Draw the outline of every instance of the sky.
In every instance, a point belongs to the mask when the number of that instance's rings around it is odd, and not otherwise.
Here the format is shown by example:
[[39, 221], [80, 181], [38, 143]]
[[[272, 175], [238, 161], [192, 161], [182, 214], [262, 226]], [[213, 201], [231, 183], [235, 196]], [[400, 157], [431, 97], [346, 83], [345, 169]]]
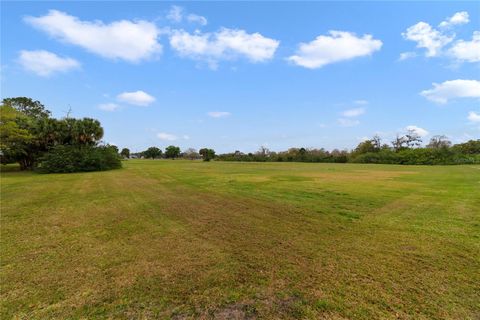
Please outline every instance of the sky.
[[361, 141], [377, 134], [387, 143], [397, 134], [403, 134], [410, 129], [416, 131], [426, 143], [434, 135], [446, 134], [454, 143], [480, 138], [480, 2], [126, 2], [1, 2], [1, 31], [0, 98], [26, 96], [40, 101], [57, 117], [64, 117], [70, 109], [72, 117], [92, 117], [100, 120], [105, 130], [104, 141], [135, 152], [154, 146], [178, 145], [183, 149], [209, 147], [219, 152], [254, 151], [261, 146], [277, 151], [295, 147], [338, 149], [353, 148]]

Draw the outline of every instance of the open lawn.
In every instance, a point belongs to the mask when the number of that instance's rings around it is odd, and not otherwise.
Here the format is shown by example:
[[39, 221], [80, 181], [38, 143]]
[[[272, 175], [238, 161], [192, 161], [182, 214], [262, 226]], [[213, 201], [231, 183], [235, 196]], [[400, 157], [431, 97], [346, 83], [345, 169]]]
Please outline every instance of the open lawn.
[[131, 160], [124, 162], [124, 169], [104, 172], [44, 175], [3, 169], [1, 183], [1, 319], [77, 319], [81, 318], [144, 319], [187, 319], [191, 318], [248, 319], [310, 318], [315, 319], [480, 319], [480, 166], [410, 166], [288, 163], [253, 163]]

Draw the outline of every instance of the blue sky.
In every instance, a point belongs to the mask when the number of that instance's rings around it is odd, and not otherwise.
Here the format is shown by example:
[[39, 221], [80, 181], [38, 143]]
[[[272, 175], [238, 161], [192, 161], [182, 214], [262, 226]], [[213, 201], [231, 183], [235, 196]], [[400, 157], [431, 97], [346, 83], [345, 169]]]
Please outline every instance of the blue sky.
[[92, 117], [101, 120], [105, 130], [105, 141], [139, 152], [149, 146], [212, 147], [219, 152], [239, 150], [255, 152], [262, 144], [273, 150], [283, 150], [292, 147], [352, 148], [365, 138], [378, 134], [387, 141], [413, 127], [427, 141], [432, 135], [445, 134], [455, 142], [480, 138], [480, 4], [472, 2], [209, 2], [2, 2], [1, 37], [1, 97], [28, 96], [41, 101], [59, 118], [70, 108], [74, 117]]

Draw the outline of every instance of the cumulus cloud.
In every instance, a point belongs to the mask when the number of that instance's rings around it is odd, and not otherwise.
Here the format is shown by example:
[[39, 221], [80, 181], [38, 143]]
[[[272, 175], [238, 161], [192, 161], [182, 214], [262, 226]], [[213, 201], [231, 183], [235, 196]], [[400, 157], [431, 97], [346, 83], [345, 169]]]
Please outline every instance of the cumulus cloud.
[[461, 12], [457, 12], [452, 16], [443, 21], [439, 24], [439, 27], [443, 28], [447, 28], [452, 26], [457, 25], [465, 24], [469, 22], [469, 16], [468, 12], [464, 11]]
[[368, 56], [379, 50], [382, 46], [382, 41], [373, 38], [372, 35], [366, 34], [361, 37], [356, 36], [354, 33], [342, 31], [335, 31], [331, 30], [328, 35], [320, 35], [314, 40], [308, 43], [300, 43], [299, 47], [295, 55], [291, 56], [287, 59], [295, 64], [306, 68], [313, 69], [319, 68], [329, 64], [364, 56]]
[[347, 117], [356, 117], [365, 113], [365, 108], [356, 108], [352, 109], [346, 110], [342, 112], [342, 116]]
[[143, 91], [139, 90], [138, 91], [130, 92], [124, 92], [118, 95], [117, 98], [119, 100], [126, 103], [139, 106], [147, 106], [154, 102], [156, 98]]
[[211, 112], [207, 112], [208, 116], [215, 118], [219, 118], [226, 117], [230, 116], [232, 114], [229, 112], [218, 111], [215, 111]]
[[480, 123], [480, 113], [477, 113], [472, 111], [468, 113], [468, 115], [467, 119], [472, 122], [476, 123]]
[[474, 80], [468, 80], [459, 79], [455, 80], [450, 80], [439, 84], [437, 83], [433, 83], [433, 89], [423, 90], [420, 94], [429, 100], [438, 103], [443, 104], [447, 103], [450, 99], [461, 98], [480, 98], [480, 81]]
[[434, 28], [429, 24], [425, 22], [420, 22], [408, 28], [402, 35], [404, 39], [416, 42], [417, 44], [417, 48], [424, 48], [427, 50], [425, 55], [428, 57], [434, 57], [439, 55], [442, 48], [453, 40], [454, 36], [448, 36], [439, 31]]
[[405, 130], [409, 131], [413, 131], [415, 133], [420, 137], [424, 137], [428, 135], [429, 133], [428, 131], [424, 129], [414, 125], [410, 125], [406, 127]]
[[19, 57], [19, 63], [27, 70], [35, 73], [40, 76], [47, 77], [55, 73], [62, 72], [66, 72], [71, 70], [80, 68], [80, 64], [77, 60], [67, 57], [60, 57], [54, 53], [48, 51], [42, 50], [33, 50], [35, 51], [21, 50]]
[[36, 28], [45, 32], [54, 38], [66, 43], [75, 45], [106, 58], [115, 59], [120, 59], [132, 62], [137, 62], [143, 59], [149, 58], [156, 54], [161, 53], [162, 47], [157, 41], [160, 32], [154, 23], [142, 20], [134, 21], [123, 20], [117, 21], [107, 24], [98, 20], [92, 21], [83, 21], [76, 17], [60, 11], [54, 10], [50, 10], [47, 15], [36, 17], [29, 16], [25, 18], [26, 22]]
[[461, 40], [456, 41], [448, 51], [451, 56], [456, 59], [460, 61], [473, 62], [480, 62], [480, 31], [474, 31], [471, 41], [467, 41]]
[[240, 57], [244, 57], [253, 62], [261, 62], [272, 59], [279, 44], [279, 41], [265, 37], [259, 33], [252, 33], [250, 34], [243, 30], [235, 29], [222, 28], [218, 31], [213, 33], [206, 33], [196, 32], [192, 34], [182, 30], [174, 30], [170, 36], [170, 45], [180, 56], [187, 57], [198, 60], [205, 60], [214, 67], [219, 60], [232, 60]]
[[174, 141], [178, 139], [178, 137], [176, 135], [163, 132], [159, 132], [161, 133], [157, 133], [157, 138], [161, 139], [159, 140], [170, 141]]
[[99, 103], [98, 108], [105, 111], [113, 111], [117, 110], [120, 106], [114, 103], [105, 103], [104, 104], [100, 104]]

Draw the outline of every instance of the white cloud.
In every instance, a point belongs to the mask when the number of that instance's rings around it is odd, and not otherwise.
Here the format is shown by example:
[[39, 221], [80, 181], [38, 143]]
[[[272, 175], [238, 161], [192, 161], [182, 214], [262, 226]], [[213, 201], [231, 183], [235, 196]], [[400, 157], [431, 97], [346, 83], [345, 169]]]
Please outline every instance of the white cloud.
[[417, 48], [425, 48], [427, 51], [425, 55], [428, 57], [434, 57], [439, 55], [442, 48], [453, 40], [454, 36], [448, 36], [437, 30], [431, 27], [428, 23], [424, 22], [420, 22], [408, 28], [405, 33], [402, 33], [402, 36], [407, 40], [413, 41], [417, 43]]
[[418, 135], [418, 136], [423, 137], [427, 136], [429, 133], [428, 131], [424, 129], [414, 125], [410, 125], [406, 127], [405, 130], [410, 131], [412, 131]]
[[104, 104], [100, 104], [99, 103], [98, 108], [105, 111], [113, 111], [117, 110], [120, 106], [114, 103], [106, 103]]
[[342, 114], [345, 117], [356, 117], [365, 113], [365, 108], [353, 108], [355, 109], [351, 109], [343, 111]]
[[155, 101], [155, 98], [147, 93], [143, 91], [139, 90], [140, 91], [130, 92], [124, 92], [118, 95], [117, 98], [119, 100], [133, 105], [142, 106], [147, 106]]
[[203, 26], [207, 25], [208, 22], [206, 18], [202, 16], [195, 14], [189, 14], [187, 17], [187, 21], [193, 23], [197, 23]]
[[417, 53], [415, 52], [402, 52], [404, 53], [400, 53], [399, 60], [399, 61], [403, 61], [408, 59], [413, 58], [417, 56]]
[[43, 50], [36, 50], [32, 51], [22, 50], [19, 56], [19, 62], [25, 69], [35, 73], [40, 76], [47, 77], [54, 73], [61, 72], [66, 72], [71, 70], [80, 68], [80, 63], [76, 60], [68, 57], [62, 58], [51, 52]]
[[183, 139], [185, 140], [189, 140], [190, 138], [191, 137], [187, 135], [183, 135]]
[[345, 127], [351, 127], [356, 126], [360, 124], [360, 121], [353, 119], [343, 118], [339, 118], [338, 121], [339, 125]]
[[460, 98], [480, 98], [480, 81], [474, 80], [468, 80], [458, 79], [454, 80], [446, 81], [440, 84], [436, 83], [433, 83], [433, 88], [431, 89], [422, 91], [420, 94], [430, 100], [437, 103], [443, 104], [447, 103], [449, 99]]
[[154, 23], [141, 20], [135, 21], [121, 20], [106, 24], [101, 21], [83, 21], [78, 18], [56, 10], [50, 10], [47, 15], [38, 17], [26, 17], [25, 21], [34, 27], [43, 31], [55, 38], [63, 42], [79, 46], [91, 52], [106, 58], [117, 59], [121, 59], [132, 62], [136, 62], [150, 57], [161, 52], [162, 47], [157, 41], [160, 32]]
[[367, 105], [369, 102], [366, 100], [355, 100], [354, 103], [358, 105]]
[[382, 41], [377, 39], [373, 39], [372, 35], [366, 34], [361, 37], [357, 37], [354, 33], [342, 31], [336, 31], [330, 30], [329, 36], [321, 35], [314, 40], [308, 43], [300, 43], [299, 47], [295, 55], [289, 57], [288, 60], [299, 66], [312, 69], [319, 68], [328, 64], [364, 56], [368, 56], [379, 50], [382, 46]]
[[468, 12], [464, 11], [460, 12], [457, 12], [452, 16], [443, 21], [439, 24], [439, 27], [446, 28], [456, 25], [465, 24], [469, 22], [469, 16]]
[[480, 31], [475, 31], [472, 36], [472, 40], [468, 41], [460, 40], [456, 41], [448, 51], [451, 56], [460, 61], [475, 62], [480, 62]]
[[206, 18], [200, 15], [194, 14], [193, 13], [186, 15], [183, 7], [172, 5], [167, 15], [167, 19], [175, 23], [179, 23], [183, 21], [185, 19], [190, 23], [196, 23], [202, 26], [206, 26], [208, 22]]
[[232, 114], [229, 112], [215, 111], [213, 112], [207, 112], [208, 116], [215, 118], [219, 118], [226, 117], [230, 116]]
[[477, 113], [472, 111], [468, 113], [468, 117], [467, 118], [469, 121], [477, 123], [477, 122], [480, 123], [480, 113]]
[[163, 132], [159, 133], [157, 133], [157, 138], [161, 139], [159, 140], [170, 141], [174, 141], [178, 139], [179, 138], [175, 135]]
[[226, 59], [232, 60], [240, 57], [244, 57], [253, 62], [261, 62], [272, 59], [279, 44], [279, 41], [262, 36], [259, 32], [250, 34], [243, 30], [223, 28], [214, 33], [205, 33], [197, 32], [191, 34], [183, 30], [174, 30], [170, 37], [170, 44], [181, 56], [188, 57], [199, 60], [205, 60], [214, 67], [219, 60]]
[[172, 5], [167, 15], [167, 19], [173, 22], [179, 23], [180, 22], [183, 20], [183, 8], [179, 6], [173, 5]]

